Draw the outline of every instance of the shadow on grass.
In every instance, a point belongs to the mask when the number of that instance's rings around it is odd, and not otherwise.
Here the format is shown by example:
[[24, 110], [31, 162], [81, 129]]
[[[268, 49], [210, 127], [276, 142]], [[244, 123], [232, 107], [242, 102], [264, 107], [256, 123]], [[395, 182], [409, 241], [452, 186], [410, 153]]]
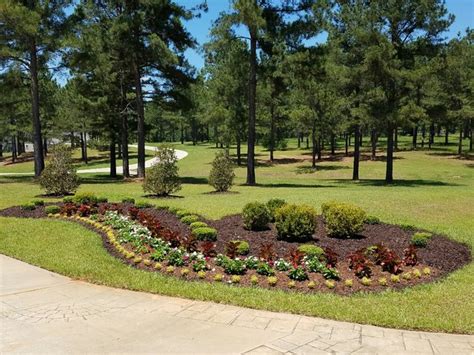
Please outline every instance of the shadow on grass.
[[[256, 184], [255, 186], [251, 186], [251, 187], [262, 188], [312, 188], [323, 188], [338, 187], [334, 185], [307, 184], [283, 183], [264, 183], [262, 184]], [[239, 186], [248, 186], [250, 185], [242, 184]]]
[[203, 184], [208, 184], [208, 179], [203, 177], [195, 177], [188, 176], [184, 177], [181, 177], [180, 179], [182, 183], [189, 184], [194, 184], [198, 185]]
[[349, 166], [339, 165], [318, 165], [317, 163], [316, 168], [314, 168], [310, 166], [298, 166], [296, 170], [295, 169], [296, 174], [311, 174], [315, 173], [319, 171], [331, 171], [345, 169], [350, 169], [350, 167]]
[[356, 181], [350, 180], [333, 180], [337, 183], [343, 185], [351, 184], [355, 184], [365, 186], [390, 186], [399, 187], [397, 186], [406, 187], [431, 186], [464, 186], [461, 184], [457, 184], [449, 182], [438, 181], [434, 180], [424, 180], [420, 179], [412, 180], [395, 180], [391, 183], [388, 183], [384, 180], [375, 179], [373, 180], [365, 179], [367, 180], [360, 180]]
[[32, 183], [35, 182], [35, 179], [33, 175], [18, 175], [14, 176], [0, 176], [0, 184], [17, 183], [24, 183], [28, 182]]
[[102, 175], [96, 174], [98, 175], [94, 175], [90, 174], [92, 175], [86, 175], [80, 176], [81, 183], [92, 184], [108, 184], [125, 183], [129, 181], [134, 181], [132, 180], [125, 180], [124, 181], [123, 176], [119, 175], [116, 177], [111, 177], [107, 175]]

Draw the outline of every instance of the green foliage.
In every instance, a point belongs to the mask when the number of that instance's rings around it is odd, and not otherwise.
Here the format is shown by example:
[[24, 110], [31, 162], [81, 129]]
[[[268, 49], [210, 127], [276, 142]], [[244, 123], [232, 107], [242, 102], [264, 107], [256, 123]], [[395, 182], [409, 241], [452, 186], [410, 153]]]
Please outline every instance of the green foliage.
[[177, 160], [174, 148], [169, 145], [161, 145], [157, 151], [156, 156], [157, 162], [148, 169], [143, 185], [143, 191], [151, 193], [160, 196], [167, 196], [174, 192], [181, 190], [181, 183], [178, 172]]
[[140, 209], [149, 208], [153, 207], [153, 204], [150, 203], [145, 201], [138, 201], [137, 203], [136, 201], [135, 207]]
[[231, 241], [237, 245], [236, 250], [238, 255], [246, 255], [249, 253], [250, 249], [249, 243], [247, 241], [243, 240], [233, 240], [235, 241]]
[[63, 198], [63, 202], [66, 203], [73, 203], [73, 197], [71, 196], [67, 196]]
[[213, 228], [209, 227], [200, 227], [192, 230], [192, 234], [199, 240], [204, 241], [213, 241], [217, 240], [217, 230]]
[[61, 209], [60, 207], [55, 205], [50, 205], [52, 206], [46, 206], [45, 208], [45, 212], [48, 214], [55, 214], [59, 213]]
[[35, 204], [31, 202], [23, 204], [20, 206], [21, 210], [35, 210], [36, 208]]
[[195, 215], [186, 215], [188, 216], [183, 216], [180, 220], [181, 222], [189, 225], [195, 222], [197, 222], [199, 221], [199, 217]]
[[198, 221], [196, 222], [194, 222], [190, 224], [190, 228], [193, 230], [197, 228], [208, 227], [207, 223]]
[[257, 273], [261, 275], [270, 276], [274, 275], [275, 273], [275, 272], [268, 263], [264, 262], [260, 262], [257, 267], [256, 270]]
[[308, 279], [308, 276], [305, 269], [303, 267], [299, 266], [295, 267], [293, 267], [288, 273], [288, 277], [293, 280], [299, 281], [303, 281]]
[[366, 216], [364, 223], [365, 222], [366, 224], [373, 225], [380, 224], [381, 221], [380, 220], [378, 217], [371, 215]]
[[123, 202], [121, 203], [125, 203], [134, 204], [135, 203], [135, 199], [130, 197], [126, 197], [121, 200]]
[[274, 199], [270, 199], [266, 204], [267, 207], [271, 216], [273, 222], [275, 220], [275, 216], [276, 210], [285, 205], [286, 203], [287, 202], [283, 199], [273, 198]]
[[417, 232], [416, 234], [415, 232], [411, 239], [411, 244], [412, 244], [417, 247], [426, 247], [428, 243], [428, 242], [432, 236], [432, 234], [431, 233], [423, 232]]
[[266, 228], [271, 219], [270, 213], [269, 213], [268, 209], [265, 204], [258, 202], [252, 202], [245, 205], [242, 212], [242, 216], [244, 225], [246, 229], [253, 230], [262, 230]]
[[212, 166], [209, 177], [209, 183], [216, 191], [221, 192], [226, 192], [231, 188], [233, 184], [233, 180], [235, 176], [234, 169], [232, 161], [229, 156], [228, 151], [223, 152], [219, 151], [216, 155], [212, 163]]
[[371, 284], [371, 279], [364, 276], [360, 281], [362, 285], [366, 286], [370, 286]]
[[90, 192], [80, 192], [82, 193], [78, 193], [72, 197], [72, 202], [78, 204], [96, 204], [98, 201], [98, 199], [94, 193]]
[[63, 195], [75, 192], [79, 185], [79, 179], [74, 167], [70, 149], [63, 145], [56, 145], [51, 150], [48, 162], [39, 179], [39, 184], [48, 194], [59, 195]]
[[192, 215], [192, 213], [188, 211], [184, 210], [177, 210], [175, 213], [178, 218], [181, 218], [185, 216]]
[[316, 211], [313, 207], [306, 205], [301, 205], [287, 204], [277, 210], [275, 217], [275, 224], [279, 238], [286, 239], [305, 239], [311, 237], [316, 227], [317, 223], [316, 219], [317, 215]]
[[309, 244], [303, 244], [298, 247], [297, 250], [309, 257], [313, 257], [320, 258], [324, 255], [324, 251], [322, 248], [315, 245]]
[[335, 202], [329, 202], [322, 205], [322, 212], [325, 220], [327, 232], [331, 236], [349, 238], [356, 235], [362, 231], [364, 222], [366, 218], [366, 214], [364, 210], [357, 206], [351, 204]]
[[38, 199], [30, 201], [36, 206], [44, 206], [45, 203], [44, 200], [36, 200]]
[[267, 281], [269, 285], [273, 287], [274, 285], [275, 287], [278, 281], [278, 278], [274, 276], [271, 276], [267, 278]]

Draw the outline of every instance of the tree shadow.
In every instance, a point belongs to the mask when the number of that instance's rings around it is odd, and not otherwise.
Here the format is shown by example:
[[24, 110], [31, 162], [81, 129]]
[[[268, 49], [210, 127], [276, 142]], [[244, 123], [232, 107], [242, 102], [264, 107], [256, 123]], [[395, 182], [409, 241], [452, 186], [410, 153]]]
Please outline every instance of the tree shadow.
[[108, 175], [94, 175], [90, 174], [92, 175], [84, 175], [80, 176], [81, 182], [81, 183], [92, 184], [109, 184], [124, 183], [129, 182], [134, 180], [130, 180], [124, 179], [122, 175], [117, 175], [117, 177], [112, 177]]
[[298, 166], [295, 171], [296, 174], [311, 174], [315, 173], [319, 171], [332, 171], [344, 169], [350, 169], [350, 167], [342, 165], [341, 166], [337, 165], [318, 165], [317, 163], [316, 168], [314, 168], [310, 166]]
[[470, 161], [474, 160], [474, 154], [468, 152], [464, 153], [460, 156], [460, 155], [454, 152], [434, 152], [430, 153], [427, 153], [427, 155], [434, 156], [445, 157], [453, 159], [462, 160], [466, 160]]
[[195, 177], [188, 176], [184, 177], [180, 177], [181, 182], [187, 184], [208, 184], [208, 179], [204, 177]]
[[[312, 184], [308, 184], [286, 183], [260, 183], [253, 186], [251, 187], [255, 187], [257, 188], [261, 187], [266, 188], [324, 188], [337, 187], [334, 185], [328, 185]], [[242, 186], [247, 186], [249, 185], [243, 184], [239, 185]]]
[[16, 183], [25, 182], [34, 182], [35, 180], [34, 176], [32, 175], [26, 175], [6, 176], [1, 176], [0, 174], [0, 184]]
[[180, 199], [184, 198], [184, 196], [176, 195], [163, 195], [150, 194], [146, 194], [148, 195], [143, 195], [144, 198], [151, 199]]
[[395, 180], [391, 183], [387, 183], [385, 180], [377, 179], [363, 179], [358, 181], [348, 180], [334, 180], [339, 184], [345, 185], [346, 184], [355, 184], [365, 186], [382, 186], [407, 187], [430, 186], [464, 186], [464, 185], [447, 182], [432, 180], [413, 179], [413, 180], [408, 179], [406, 180]]

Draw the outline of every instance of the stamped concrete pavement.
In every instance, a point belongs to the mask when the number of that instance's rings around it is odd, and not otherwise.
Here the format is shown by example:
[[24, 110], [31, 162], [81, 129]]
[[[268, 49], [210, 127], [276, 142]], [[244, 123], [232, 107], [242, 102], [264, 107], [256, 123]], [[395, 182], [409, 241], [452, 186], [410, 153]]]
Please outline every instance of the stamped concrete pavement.
[[111, 288], [73, 280], [0, 254], [0, 353], [177, 353], [314, 354], [378, 353], [383, 354], [474, 354], [474, 336], [396, 330], [281, 313], [254, 310], [233, 306], [175, 298]]

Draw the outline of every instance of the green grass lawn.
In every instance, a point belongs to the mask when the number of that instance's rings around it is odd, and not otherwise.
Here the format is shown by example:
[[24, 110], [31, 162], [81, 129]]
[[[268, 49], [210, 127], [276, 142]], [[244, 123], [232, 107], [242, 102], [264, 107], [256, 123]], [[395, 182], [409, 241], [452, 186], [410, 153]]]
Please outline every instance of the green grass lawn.
[[[267, 151], [258, 149], [257, 187], [244, 186], [246, 172], [244, 167], [236, 169], [236, 185], [232, 194], [208, 194], [213, 190], [206, 182], [215, 149], [212, 145], [176, 145], [189, 152], [189, 156], [179, 162], [184, 187], [173, 198], [148, 200], [158, 205], [179, 206], [199, 213], [209, 218], [217, 218], [240, 211], [245, 203], [255, 200], [265, 201], [273, 197], [283, 198], [291, 202], [308, 203], [319, 208], [322, 202], [333, 200], [353, 202], [387, 222], [411, 224], [446, 235], [474, 247], [474, 167], [473, 154], [459, 160], [454, 154], [456, 146], [435, 145], [433, 150], [403, 151], [396, 152], [395, 171], [395, 183], [388, 186], [383, 183], [385, 165], [383, 161], [361, 161], [360, 182], [350, 182], [352, 160], [347, 158], [321, 162], [317, 171], [311, 172], [310, 162], [302, 159], [308, 156], [308, 150], [295, 148], [295, 142], [290, 142], [289, 149], [276, 153], [277, 162], [269, 164]], [[0, 218], [0, 252], [69, 276], [107, 285], [279, 311], [283, 311], [393, 327], [467, 333], [474, 333], [474, 263], [450, 275], [442, 281], [396, 292], [352, 296], [348, 297], [328, 294], [307, 295], [267, 290], [192, 283], [131, 269], [108, 255], [102, 248], [99, 237], [80, 227], [67, 222], [51, 220], [21, 220]], [[80, 191], [90, 191], [117, 201], [127, 196], [145, 200], [140, 182], [124, 182], [118, 179], [113, 180], [104, 175], [83, 175]], [[0, 177], [0, 208], [27, 202], [42, 193], [31, 177]], [[409, 137], [400, 140], [401, 150], [409, 146]]]

